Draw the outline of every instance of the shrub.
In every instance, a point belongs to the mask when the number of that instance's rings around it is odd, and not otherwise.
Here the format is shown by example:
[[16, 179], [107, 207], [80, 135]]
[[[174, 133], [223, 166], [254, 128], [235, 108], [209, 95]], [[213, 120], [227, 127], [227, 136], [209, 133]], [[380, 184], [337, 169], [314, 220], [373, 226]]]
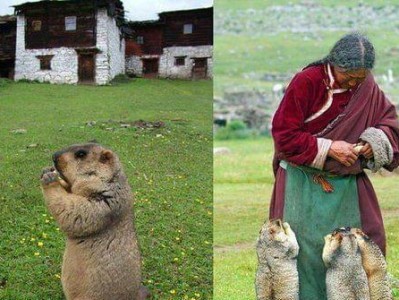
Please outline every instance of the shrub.
[[248, 129], [246, 124], [244, 122], [237, 120], [228, 123], [226, 127], [223, 127], [217, 130], [215, 137], [216, 140], [223, 140], [244, 139], [248, 139], [248, 138], [256, 136], [256, 132], [253, 130]]

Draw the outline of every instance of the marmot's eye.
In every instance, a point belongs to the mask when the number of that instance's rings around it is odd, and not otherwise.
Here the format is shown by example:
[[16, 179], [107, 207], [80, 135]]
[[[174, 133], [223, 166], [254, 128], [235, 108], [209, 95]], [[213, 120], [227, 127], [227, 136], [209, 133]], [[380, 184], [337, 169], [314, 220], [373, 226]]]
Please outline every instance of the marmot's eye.
[[76, 153], [75, 151], [75, 158], [83, 158], [87, 156], [87, 151], [82, 149], [80, 151], [79, 149]]

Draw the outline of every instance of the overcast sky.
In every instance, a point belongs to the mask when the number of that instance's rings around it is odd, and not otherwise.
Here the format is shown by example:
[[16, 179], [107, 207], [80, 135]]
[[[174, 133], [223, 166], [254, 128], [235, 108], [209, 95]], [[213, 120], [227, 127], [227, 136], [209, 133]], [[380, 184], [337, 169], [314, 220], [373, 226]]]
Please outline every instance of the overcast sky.
[[[130, 20], [134, 21], [139, 20], [153, 20], [158, 18], [157, 13], [166, 11], [181, 10], [197, 8], [209, 7], [213, 5], [213, 0], [125, 0], [123, 1], [126, 12], [126, 17]], [[36, 2], [40, 0], [0, 0], [0, 15], [13, 14], [13, 8], [9, 6], [20, 4], [27, 2]]]

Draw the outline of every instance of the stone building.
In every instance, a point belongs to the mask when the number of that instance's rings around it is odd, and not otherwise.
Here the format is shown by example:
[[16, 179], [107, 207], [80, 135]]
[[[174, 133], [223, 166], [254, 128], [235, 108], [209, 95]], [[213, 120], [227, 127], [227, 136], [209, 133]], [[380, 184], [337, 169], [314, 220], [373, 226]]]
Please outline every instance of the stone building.
[[121, 28], [124, 22], [124, 9], [121, 0], [68, 0], [64, 1], [51, 1], [29, 2], [14, 6], [17, 19], [17, 24], [15, 68], [15, 80], [25, 79], [30, 80], [37, 80], [42, 82], [76, 84], [81, 83], [88, 83], [101, 85], [106, 84], [117, 75], [125, 72], [125, 41]]
[[177, 78], [190, 79], [213, 78], [213, 7], [208, 8], [165, 12], [159, 14], [159, 19], [155, 21], [133, 22], [129, 22], [129, 26], [135, 33], [135, 40], [127, 40], [127, 49], [126, 68], [128, 73], [138, 76], [157, 76], [165, 78]]

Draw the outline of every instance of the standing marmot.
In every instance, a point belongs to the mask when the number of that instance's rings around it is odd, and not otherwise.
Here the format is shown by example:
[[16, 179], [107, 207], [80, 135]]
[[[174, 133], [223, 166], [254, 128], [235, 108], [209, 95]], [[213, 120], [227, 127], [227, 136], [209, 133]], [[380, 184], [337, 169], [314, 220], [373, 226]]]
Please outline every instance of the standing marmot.
[[297, 268], [297, 262], [296, 257], [298, 256], [299, 248], [295, 235], [288, 223], [282, 223], [281, 220], [268, 221], [262, 226], [258, 240], [257, 245], [258, 266], [255, 283], [257, 298], [259, 300], [299, 300], [299, 280]]
[[113, 152], [97, 144], [90, 144], [74, 145], [54, 154], [53, 158], [55, 168], [51, 167], [44, 170], [41, 180], [45, 201], [49, 210], [67, 237], [62, 269], [62, 286], [67, 299], [72, 300], [132, 300], [145, 299], [147, 295], [145, 287], [140, 287], [141, 279], [141, 262], [138, 244], [133, 223], [132, 196], [129, 185], [118, 158]]
[[359, 229], [353, 227], [350, 231], [354, 234], [356, 238], [361, 252], [363, 267], [367, 274], [371, 300], [388, 300], [392, 299], [392, 295], [389, 281], [387, 273], [387, 266], [386, 261], [379, 247], [366, 235]]
[[327, 268], [326, 279], [327, 296], [328, 300], [370, 300], [367, 277], [362, 265], [362, 260], [359, 247], [355, 236], [348, 231], [348, 229], [337, 229], [331, 234], [325, 236], [325, 243], [322, 256], [324, 262]]

